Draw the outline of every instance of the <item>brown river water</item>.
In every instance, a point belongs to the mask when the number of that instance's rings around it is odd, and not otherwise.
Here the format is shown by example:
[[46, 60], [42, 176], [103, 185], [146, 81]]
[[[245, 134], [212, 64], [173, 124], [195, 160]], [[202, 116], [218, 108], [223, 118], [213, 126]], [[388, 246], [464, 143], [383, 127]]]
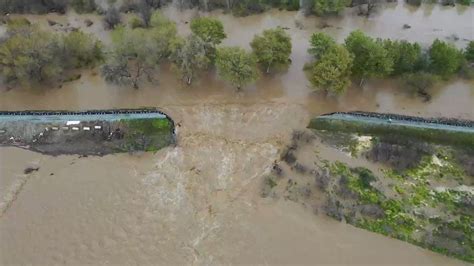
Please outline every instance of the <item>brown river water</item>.
[[[306, 51], [310, 34], [324, 22], [314, 17], [307, 18], [296, 12], [275, 11], [239, 19], [216, 11], [210, 14], [223, 20], [228, 37], [223, 44], [247, 47], [253, 36], [264, 29], [279, 26], [288, 27], [293, 40], [292, 64], [286, 73], [264, 77], [255, 84], [239, 92], [217, 79], [214, 74], [204, 75], [190, 87], [181, 84], [166, 65], [161, 69], [158, 84], [144, 86], [138, 90], [105, 84], [95, 70], [84, 73], [81, 79], [58, 88], [39, 89], [3, 88], [0, 93], [0, 110], [48, 109], [87, 109], [154, 106], [162, 109], [181, 125], [177, 130], [178, 144], [155, 153], [123, 154], [95, 157], [62, 156], [52, 157], [14, 148], [0, 148], [0, 265], [32, 264], [43, 265], [65, 264], [72, 265], [97, 264], [129, 265], [156, 264], [224, 264], [233, 263], [274, 264], [362, 264], [457, 265], [463, 263], [406, 243], [369, 232], [327, 218], [322, 214], [315, 215], [311, 209], [289, 201], [260, 198], [260, 187], [262, 179], [287, 143], [292, 130], [304, 128], [312, 116], [339, 110], [363, 110], [401, 113], [425, 116], [444, 116], [474, 119], [474, 83], [457, 79], [434, 88], [431, 102], [425, 103], [402, 90], [392, 81], [371, 81], [363, 88], [353, 87], [343, 97], [331, 98], [312, 92], [301, 68], [309, 60]], [[454, 34], [460, 38], [455, 44], [461, 48], [474, 38], [474, 8], [449, 8], [427, 5], [415, 10], [401, 3], [386, 6], [369, 19], [353, 16], [354, 10], [348, 10], [344, 17], [326, 19], [330, 27], [322, 29], [341, 41], [353, 29], [361, 29], [373, 36], [406, 39], [427, 45], [436, 38], [447, 39]], [[69, 14], [65, 16], [50, 15], [50, 19], [80, 27], [85, 17], [93, 19], [96, 24], [84, 30], [95, 34], [106, 42], [110, 41], [97, 17]], [[181, 34], [189, 33], [187, 21], [197, 15], [197, 11], [180, 11], [169, 7], [164, 13], [176, 21]], [[29, 16], [30, 20], [48, 28], [45, 16]], [[29, 166], [39, 166], [39, 171], [26, 175], [22, 171]], [[302, 30], [295, 27], [295, 21], [304, 26]], [[403, 24], [410, 24], [412, 28], [404, 31]]]

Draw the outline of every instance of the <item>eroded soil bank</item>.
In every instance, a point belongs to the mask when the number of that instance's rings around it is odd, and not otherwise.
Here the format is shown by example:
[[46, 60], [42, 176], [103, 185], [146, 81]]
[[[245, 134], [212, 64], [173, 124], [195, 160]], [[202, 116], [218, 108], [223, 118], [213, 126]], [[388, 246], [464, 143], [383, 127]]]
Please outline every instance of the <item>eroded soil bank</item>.
[[[159, 84], [146, 86], [137, 90], [106, 85], [94, 70], [84, 74], [81, 79], [58, 88], [40, 89], [14, 89], [1, 91], [0, 108], [9, 110], [36, 109], [97, 109], [153, 106], [158, 107], [173, 118], [177, 126], [177, 146], [166, 148], [155, 153], [111, 155], [102, 157], [61, 156], [54, 158], [12, 148], [0, 148], [1, 203], [0, 232], [0, 264], [158, 264], [292, 263], [322, 264], [327, 263], [462, 265], [461, 261], [451, 259], [407, 243], [363, 230], [327, 217], [324, 213], [314, 214], [312, 206], [305, 206], [286, 199], [261, 198], [262, 182], [291, 140], [292, 131], [305, 128], [314, 115], [336, 111], [361, 110], [428, 116], [444, 116], [474, 119], [472, 107], [474, 100], [473, 84], [461, 80], [441, 85], [434, 90], [432, 100], [426, 103], [395, 87], [392, 82], [375, 81], [362, 88], [352, 87], [344, 97], [336, 99], [312, 93], [301, 69], [306, 59], [306, 51], [309, 35], [316, 30], [319, 20], [301, 18], [307, 27], [297, 31], [294, 25], [298, 13], [273, 11], [262, 15], [242, 18], [216, 13], [225, 23], [229, 45], [247, 45], [254, 34], [266, 28], [288, 25], [294, 41], [293, 63], [286, 74], [264, 77], [255, 85], [239, 93], [212, 75], [204, 76], [191, 87], [183, 86], [166, 66], [162, 68]], [[324, 29], [340, 40], [355, 27], [381, 37], [405, 38], [429, 43], [435, 37], [444, 38], [455, 32], [462, 38], [472, 38], [472, 8], [458, 14], [456, 9], [432, 8], [430, 17], [423, 8], [413, 12], [400, 4], [368, 20], [357, 17], [344, 17], [337, 26]], [[177, 20], [184, 34], [193, 11], [181, 13], [171, 9], [166, 14]], [[330, 161], [347, 155], [322, 146], [318, 152]], [[411, 21], [413, 31], [403, 31], [401, 17]], [[38, 171], [25, 175], [25, 167], [40, 167]], [[417, 34], [414, 20], [420, 29], [428, 27], [426, 34]]]

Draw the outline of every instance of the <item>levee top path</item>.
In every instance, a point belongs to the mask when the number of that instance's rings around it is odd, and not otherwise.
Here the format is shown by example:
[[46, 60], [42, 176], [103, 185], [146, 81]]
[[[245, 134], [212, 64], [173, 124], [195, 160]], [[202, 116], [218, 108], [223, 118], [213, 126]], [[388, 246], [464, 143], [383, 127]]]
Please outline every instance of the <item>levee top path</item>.
[[80, 111], [27, 111], [5, 112], [0, 112], [0, 122], [20, 121], [37, 122], [54, 122], [77, 121], [112, 121], [136, 119], [153, 119], [166, 118], [166, 115], [157, 110], [151, 109], [146, 109], [142, 110], [102, 110]]
[[363, 122], [371, 124], [384, 125], [401, 126], [432, 129], [474, 133], [474, 121], [439, 118], [425, 118], [408, 116], [391, 114], [374, 113], [364, 112], [339, 112], [320, 116], [319, 118], [337, 120]]

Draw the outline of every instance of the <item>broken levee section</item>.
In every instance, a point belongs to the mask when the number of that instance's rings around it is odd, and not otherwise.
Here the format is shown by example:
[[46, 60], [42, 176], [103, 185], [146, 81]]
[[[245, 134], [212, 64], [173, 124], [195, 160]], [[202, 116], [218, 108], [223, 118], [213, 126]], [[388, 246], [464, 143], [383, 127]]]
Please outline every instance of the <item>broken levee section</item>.
[[0, 145], [7, 146], [16, 146], [46, 154], [55, 155], [65, 154], [100, 155], [123, 152], [144, 151], [155, 151], [175, 143], [174, 121], [165, 114], [154, 108], [142, 109], [99, 110], [83, 111], [30, 111], [0, 112]]
[[290, 144], [283, 150], [280, 161], [276, 161], [271, 172], [263, 180], [261, 193], [262, 197], [283, 198], [297, 202], [313, 209], [316, 214], [321, 213], [355, 226], [398, 239], [444, 254], [474, 263], [474, 121], [439, 118], [426, 118], [388, 114], [360, 112], [349, 113], [336, 113], [320, 116], [312, 120], [308, 130], [294, 132]]
[[428, 141], [441, 144], [461, 146], [472, 149], [474, 149], [474, 121], [448, 118], [425, 118], [393, 114], [389, 114], [365, 112], [337, 112], [317, 117], [311, 120], [309, 127], [313, 129], [340, 132], [356, 132], [360, 134], [381, 135], [387, 136], [387, 135], [406, 138], [415, 139], [422, 141]]
[[324, 114], [312, 120], [309, 127], [327, 143], [350, 152], [350, 157], [341, 161], [319, 161], [319, 168], [315, 170], [315, 182], [327, 199], [321, 208], [327, 215], [365, 229], [403, 240], [465, 261], [474, 262], [474, 121], [446, 118], [425, 118], [392, 114], [386, 114], [362, 112]]

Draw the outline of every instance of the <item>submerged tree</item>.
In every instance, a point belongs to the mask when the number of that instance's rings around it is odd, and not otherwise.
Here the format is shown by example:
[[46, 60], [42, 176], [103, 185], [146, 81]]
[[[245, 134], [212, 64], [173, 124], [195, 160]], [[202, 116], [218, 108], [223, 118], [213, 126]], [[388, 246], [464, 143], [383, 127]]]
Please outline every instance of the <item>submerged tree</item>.
[[327, 51], [330, 47], [331, 48], [336, 45], [336, 43], [334, 39], [325, 33], [319, 32], [318, 33], [314, 33], [311, 37], [310, 42], [310, 47], [307, 51], [317, 60], [323, 56]]
[[291, 39], [289, 35], [281, 28], [277, 28], [275, 29], [265, 30], [262, 35], [255, 36], [253, 40], [250, 44], [257, 59], [259, 63], [263, 65], [266, 69], [266, 73], [270, 73], [270, 68], [276, 65], [287, 65], [290, 61], [289, 57], [291, 53], [292, 49]]
[[215, 46], [221, 43], [223, 39], [227, 37], [224, 31], [223, 23], [216, 19], [204, 17], [194, 19], [191, 23], [191, 28], [192, 32], [201, 38], [202, 40]]
[[29, 85], [33, 83], [39, 83], [59, 78], [63, 70], [59, 56], [57, 56], [59, 52], [59, 38], [53, 34], [45, 32], [41, 32], [36, 27], [26, 34], [15, 34], [11, 36], [4, 42], [0, 46], [0, 71], [7, 82], [18, 82], [24, 85]]
[[91, 36], [80, 32], [72, 32], [66, 35], [62, 35], [41, 31], [38, 27], [30, 25], [26, 20], [14, 20], [9, 22], [6, 38], [0, 44], [0, 72], [7, 83], [13, 82], [17, 82], [23, 85], [29, 85], [37, 83], [60, 80], [65, 71], [94, 64], [102, 58], [101, 44]]
[[129, 85], [138, 90], [140, 81], [145, 77], [149, 81], [154, 81], [154, 71], [164, 59], [167, 59], [174, 50], [177, 42], [177, 32], [175, 24], [171, 23], [158, 23], [159, 27], [154, 27], [147, 29], [140, 28], [132, 29], [126, 29], [122, 26], [113, 31], [113, 49], [108, 61], [102, 68], [102, 74], [107, 81], [121, 85]]
[[444, 78], [448, 78], [456, 72], [458, 71], [461, 66], [463, 57], [461, 51], [457, 49], [454, 45], [436, 39], [431, 46], [429, 50], [430, 64], [430, 69], [432, 72], [441, 76]]
[[220, 21], [212, 18], [203, 17], [195, 19], [191, 22], [191, 29], [193, 33], [201, 38], [205, 43], [206, 55], [210, 62], [209, 66], [214, 64], [216, 57], [216, 46], [221, 43], [223, 39], [227, 37], [224, 31], [224, 27]]
[[332, 94], [340, 94], [344, 92], [350, 84], [350, 79], [353, 56], [348, 52], [346, 48], [340, 45], [334, 45], [329, 48], [326, 51], [321, 57], [312, 64], [309, 70], [309, 78], [312, 85], [318, 89], [322, 89]]
[[430, 73], [424, 72], [419, 72], [413, 73], [404, 74], [401, 78], [403, 85], [410, 90], [415, 93], [425, 98], [425, 101], [429, 101], [431, 97], [428, 91], [437, 81], [439, 77]]
[[94, 38], [92, 35], [84, 33], [80, 31], [73, 31], [66, 35], [62, 38], [63, 48], [63, 62], [67, 63], [67, 65], [77, 68], [83, 67], [92, 66], [102, 60], [104, 56], [102, 49], [102, 43]]
[[173, 62], [175, 67], [181, 76], [184, 81], [189, 85], [191, 84], [194, 78], [199, 71], [206, 69], [209, 63], [209, 60], [206, 55], [206, 43], [198, 36], [193, 34], [189, 36], [184, 42], [176, 51], [173, 56]]
[[353, 75], [361, 79], [361, 85], [365, 78], [379, 77], [384, 77], [391, 73], [393, 68], [393, 61], [386, 49], [384, 47], [382, 41], [374, 39], [366, 35], [362, 31], [358, 30], [353, 32], [346, 38], [345, 43], [346, 48], [354, 55], [354, 60], [352, 70]]
[[257, 80], [258, 76], [257, 64], [257, 60], [253, 54], [247, 52], [241, 48], [237, 47], [226, 47], [217, 49], [217, 55], [216, 64], [219, 75], [224, 79], [229, 81], [233, 85], [240, 89], [244, 86], [248, 84]]
[[347, 1], [345, 0], [314, 0], [314, 12], [318, 15], [338, 14], [341, 11], [345, 8]]
[[470, 62], [474, 62], [474, 41], [470, 41], [468, 45], [467, 46], [464, 51], [464, 55], [467, 61]]
[[113, 51], [109, 58], [108, 62], [102, 68], [102, 74], [107, 82], [109, 82], [121, 85], [131, 85], [133, 88], [138, 89], [141, 78], [146, 76], [150, 80], [153, 76], [152, 71], [156, 66], [158, 62], [155, 56], [156, 48], [148, 36], [149, 36], [145, 30], [141, 29], [126, 30], [122, 28], [117, 28], [114, 33], [118, 35], [115, 39]]
[[400, 75], [406, 73], [410, 73], [417, 72], [418, 68], [422, 67], [422, 53], [421, 46], [417, 43], [410, 43], [406, 41], [393, 41], [389, 39], [384, 40], [384, 46], [393, 61], [393, 68], [392, 75]]
[[363, 15], [369, 17], [376, 8], [381, 4], [382, 0], [361, 0], [357, 1], [352, 1], [352, 5], [354, 5], [358, 6], [359, 11], [359, 15]]

